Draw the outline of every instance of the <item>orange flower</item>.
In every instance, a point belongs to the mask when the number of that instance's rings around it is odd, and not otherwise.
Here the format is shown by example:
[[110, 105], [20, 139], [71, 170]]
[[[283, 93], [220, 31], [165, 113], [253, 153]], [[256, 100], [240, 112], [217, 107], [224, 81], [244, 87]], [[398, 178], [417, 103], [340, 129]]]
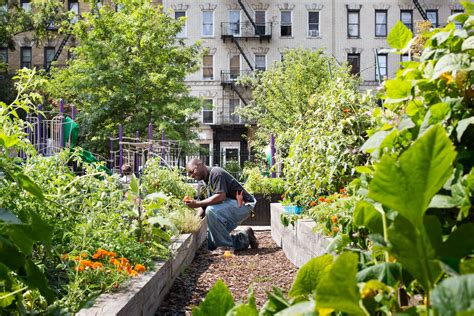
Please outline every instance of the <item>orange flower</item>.
[[124, 266], [130, 265], [129, 264], [129, 263], [128, 259], [127, 259], [123, 257], [121, 257], [120, 259], [119, 257], [120, 263]]
[[448, 82], [445, 83], [449, 84], [454, 81], [451, 74], [448, 72], [444, 72], [440, 77], [440, 79], [442, 79]]
[[75, 271], [79, 271], [80, 272], [84, 271], [85, 267], [81, 265], [80, 265], [76, 267], [75, 266]]
[[107, 252], [107, 255], [110, 257], [116, 257], [117, 256], [115, 252]]
[[146, 270], [145, 266], [140, 264], [136, 264], [134, 268], [134, 270], [136, 270], [138, 272], [145, 272]]
[[103, 267], [103, 264], [100, 262], [94, 262], [91, 267], [93, 269], [98, 269]]
[[322, 197], [319, 197], [318, 200], [320, 202], [327, 202], [326, 198]]
[[339, 228], [336, 226], [335, 225], [332, 229], [332, 232], [335, 233], [339, 232]]
[[351, 111], [347, 108], [345, 108], [344, 107], [343, 112], [347, 114], [348, 113]]
[[79, 255], [83, 258], [87, 258], [88, 256], [88, 254], [84, 252]]
[[311, 206], [309, 207], [313, 207], [317, 205], [317, 202], [316, 201], [312, 201], [309, 205]]
[[337, 217], [338, 216], [335, 215], [331, 216], [331, 219], [332, 223], [336, 224], [337, 222]]
[[106, 249], [99, 248], [93, 256], [93, 259], [98, 259], [106, 256], [107, 254], [108, 256], [108, 251], [104, 250]]
[[60, 258], [62, 261], [66, 261], [68, 259], [69, 255], [67, 254], [62, 254], [60, 257]]
[[348, 191], [344, 188], [341, 188], [339, 191], [339, 193], [343, 194], [347, 192]]
[[137, 271], [133, 270], [132, 270], [128, 273], [131, 277], [135, 277], [138, 273]]
[[114, 258], [110, 258], [110, 263], [111, 263], [115, 266], [117, 267], [120, 266], [120, 261]]

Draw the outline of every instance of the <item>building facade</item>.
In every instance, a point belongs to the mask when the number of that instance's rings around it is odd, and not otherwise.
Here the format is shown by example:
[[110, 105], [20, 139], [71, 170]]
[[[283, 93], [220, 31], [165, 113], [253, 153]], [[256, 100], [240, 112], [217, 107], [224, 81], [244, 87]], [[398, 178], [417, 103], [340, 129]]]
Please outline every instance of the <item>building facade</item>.
[[400, 66], [400, 61], [409, 59], [409, 56], [389, 55], [378, 52], [387, 47], [387, 34], [399, 19], [415, 32], [415, 22], [428, 19], [437, 26], [445, 23], [450, 15], [464, 10], [459, 1], [441, 0], [413, 1], [409, 0], [288, 0], [284, 1], [246, 0], [163, 0], [164, 10], [176, 18], [186, 18], [185, 26], [178, 36], [189, 42], [200, 40], [206, 51], [200, 71], [190, 75], [187, 79], [192, 95], [203, 98], [207, 104], [198, 115], [201, 123], [199, 130], [201, 146], [211, 153], [206, 159], [208, 163], [224, 165], [230, 160], [238, 159], [240, 163], [249, 157], [249, 150], [245, 135], [249, 136], [243, 121], [234, 112], [236, 108], [247, 105], [251, 97], [251, 92], [237, 85], [236, 80], [239, 76], [257, 70], [264, 70], [283, 58], [286, 50], [294, 48], [321, 49], [333, 56], [341, 63], [346, 62], [352, 65], [352, 72], [362, 79], [361, 89], [375, 88], [383, 78], [393, 76]]
[[[401, 60], [406, 60], [410, 56], [389, 55], [377, 52], [388, 47], [386, 39], [389, 31], [399, 19], [413, 31], [418, 20], [429, 19], [436, 26], [444, 24], [450, 15], [463, 10], [458, 0], [290, 0], [283, 1], [272, 0], [165, 0], [152, 2], [163, 6], [164, 11], [177, 19], [185, 17], [185, 26], [177, 36], [190, 44], [200, 40], [206, 50], [200, 71], [187, 76], [187, 81], [192, 95], [204, 99], [205, 106], [197, 115], [201, 124], [198, 130], [199, 143], [206, 154], [202, 155], [209, 165], [225, 165], [231, 161], [241, 164], [251, 156], [247, 140], [251, 136], [243, 120], [234, 113], [237, 108], [248, 105], [251, 98], [251, 91], [238, 85], [236, 81], [240, 76], [256, 70], [264, 71], [283, 58], [286, 51], [293, 48], [320, 49], [333, 56], [341, 63], [347, 62], [352, 65], [352, 72], [362, 79], [362, 89], [375, 88], [384, 77], [392, 77], [399, 68]], [[54, 59], [60, 66], [70, 57], [69, 48], [76, 45], [73, 38], [60, 36], [39, 47], [32, 40], [31, 34], [25, 33], [16, 36], [16, 50], [12, 51], [0, 46], [0, 60], [7, 61], [10, 72], [22, 67], [47, 68]], [[66, 0], [64, 6], [79, 15], [89, 10], [89, 6], [77, 0]], [[21, 0], [21, 6], [26, 10], [31, 9], [30, 0]], [[6, 10], [9, 6], [3, 6], [0, 10]], [[103, 0], [112, 5], [109, 0]]]

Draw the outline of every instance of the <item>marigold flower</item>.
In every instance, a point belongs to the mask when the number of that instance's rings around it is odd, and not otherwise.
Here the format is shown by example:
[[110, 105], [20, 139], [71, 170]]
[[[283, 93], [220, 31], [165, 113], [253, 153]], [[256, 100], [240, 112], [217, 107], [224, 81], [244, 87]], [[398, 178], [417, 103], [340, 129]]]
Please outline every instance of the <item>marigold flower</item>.
[[91, 267], [93, 269], [98, 269], [103, 267], [103, 264], [100, 262], [94, 262]]
[[331, 219], [332, 223], [336, 224], [337, 222], [337, 217], [338, 216], [335, 215], [331, 216]]
[[84, 252], [79, 255], [83, 258], [87, 258], [88, 256], [88, 254]]
[[134, 270], [136, 270], [138, 272], [145, 272], [146, 270], [145, 266], [141, 264], [136, 264], [134, 268]]
[[110, 263], [111, 263], [115, 266], [117, 267], [120, 266], [120, 261], [114, 258], [110, 258]]
[[107, 252], [107, 255], [110, 257], [116, 257], [117, 256], [115, 252]]
[[128, 259], [127, 259], [123, 257], [119, 258], [119, 259], [121, 263], [121, 264], [125, 266], [129, 264], [129, 263]]
[[132, 277], [134, 277], [138, 275], [138, 272], [134, 270], [131, 270], [128, 274]]
[[66, 261], [68, 259], [69, 255], [67, 254], [62, 254], [60, 257], [60, 258], [62, 261]]
[[440, 79], [442, 79], [448, 82], [446, 83], [449, 84], [454, 81], [451, 74], [448, 72], [444, 72], [440, 77]]
[[335, 225], [332, 229], [332, 232], [335, 233], [339, 232], [339, 228], [336, 226]]
[[75, 271], [79, 271], [80, 272], [84, 271], [85, 267], [82, 265], [78, 265], [80, 266], [75, 267]]
[[347, 114], [348, 113], [351, 111], [347, 108], [345, 108], [344, 107], [343, 112]]
[[313, 202], [310, 202], [309, 206], [310, 204], [310, 207], [313, 207], [317, 205], [317, 202], [315, 201], [311, 201]]
[[108, 253], [109, 252], [104, 249], [101, 248], [97, 249], [95, 254], [93, 255], [93, 259], [98, 259], [103, 257], [107, 255]]
[[339, 194], [340, 192], [342, 194], [347, 192], [348, 191], [344, 188], [342, 188], [339, 190]]
[[326, 202], [327, 201], [325, 197], [319, 197], [318, 200], [320, 202]]

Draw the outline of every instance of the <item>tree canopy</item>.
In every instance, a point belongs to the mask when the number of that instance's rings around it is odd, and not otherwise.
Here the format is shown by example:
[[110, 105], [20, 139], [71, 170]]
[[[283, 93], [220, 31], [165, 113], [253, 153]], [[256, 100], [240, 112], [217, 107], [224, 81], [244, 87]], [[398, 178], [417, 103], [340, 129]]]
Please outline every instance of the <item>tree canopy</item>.
[[115, 133], [118, 124], [123, 124], [125, 133], [131, 134], [138, 130], [144, 136], [149, 122], [153, 123], [155, 127], [165, 131], [168, 139], [186, 139], [190, 137], [190, 127], [197, 123], [191, 116], [202, 106], [200, 100], [189, 96], [189, 90], [184, 81], [188, 72], [197, 70], [200, 52], [199, 43], [188, 45], [175, 37], [183, 25], [183, 21], [178, 21], [161, 12], [161, 8], [156, 7], [145, 1], [125, 1], [120, 4], [120, 10], [106, 6], [95, 8], [84, 14], [74, 27], [72, 33], [79, 44], [72, 51], [74, 58], [69, 61], [66, 68], [53, 69], [46, 92], [55, 98], [63, 98], [69, 103], [75, 104], [79, 110], [78, 119], [81, 126], [81, 134], [87, 142], [82, 144], [92, 150], [99, 152], [104, 149], [106, 138]]

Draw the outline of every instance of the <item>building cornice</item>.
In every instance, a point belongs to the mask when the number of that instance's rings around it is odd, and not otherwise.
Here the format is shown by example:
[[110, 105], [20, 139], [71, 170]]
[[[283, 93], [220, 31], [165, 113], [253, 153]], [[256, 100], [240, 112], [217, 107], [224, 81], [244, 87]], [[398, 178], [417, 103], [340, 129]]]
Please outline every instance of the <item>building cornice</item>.
[[209, 3], [205, 3], [207, 4], [203, 4], [199, 5], [199, 6], [201, 10], [212, 11], [216, 9], [217, 5], [218, 4]]
[[181, 4], [183, 3], [179, 4], [171, 5], [172, 9], [175, 11], [184, 11], [188, 10], [189, 6], [188, 4]]
[[321, 3], [313, 3], [311, 4], [306, 4], [305, 6], [307, 10], [312, 11], [319, 11], [323, 9], [324, 5]]

